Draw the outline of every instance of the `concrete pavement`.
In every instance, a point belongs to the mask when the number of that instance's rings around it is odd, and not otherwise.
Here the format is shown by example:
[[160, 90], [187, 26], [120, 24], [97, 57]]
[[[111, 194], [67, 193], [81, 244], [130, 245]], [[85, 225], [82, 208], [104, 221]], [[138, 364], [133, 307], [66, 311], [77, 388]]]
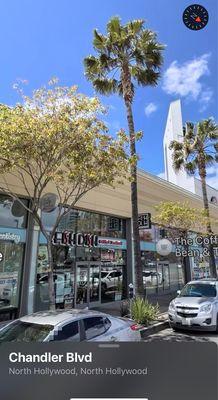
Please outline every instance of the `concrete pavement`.
[[143, 341], [149, 342], [158, 341], [162, 341], [181, 342], [213, 342], [217, 344], [218, 346], [218, 333], [212, 332], [193, 332], [181, 331], [175, 332], [170, 328], [161, 331], [155, 334], [149, 336], [143, 339]]

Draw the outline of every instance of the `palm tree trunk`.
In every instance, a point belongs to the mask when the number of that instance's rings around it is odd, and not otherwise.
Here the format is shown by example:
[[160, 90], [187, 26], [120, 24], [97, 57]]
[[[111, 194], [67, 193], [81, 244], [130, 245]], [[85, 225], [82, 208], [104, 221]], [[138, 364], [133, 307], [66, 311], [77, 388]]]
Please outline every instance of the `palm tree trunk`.
[[[200, 157], [199, 158], [199, 173], [201, 181], [203, 198], [204, 207], [206, 215], [207, 221], [207, 232], [209, 238], [213, 233], [211, 226], [209, 206], [207, 193], [206, 176], [206, 170], [205, 163], [202, 156]], [[217, 278], [217, 274], [215, 256], [213, 246], [211, 243], [209, 246], [209, 260], [210, 272], [212, 277]]]
[[[135, 159], [131, 166], [131, 197], [132, 213], [133, 235], [134, 262], [135, 274], [135, 292], [136, 296], [140, 296], [141, 297], [145, 296], [145, 290], [143, 284], [143, 275], [141, 258], [140, 241], [139, 231], [138, 224], [138, 206], [137, 183], [137, 160]], [[134, 124], [132, 110], [132, 106], [130, 101], [125, 101], [127, 116], [130, 140], [130, 151], [131, 157], [135, 157], [136, 155], [135, 132], [134, 128]]]

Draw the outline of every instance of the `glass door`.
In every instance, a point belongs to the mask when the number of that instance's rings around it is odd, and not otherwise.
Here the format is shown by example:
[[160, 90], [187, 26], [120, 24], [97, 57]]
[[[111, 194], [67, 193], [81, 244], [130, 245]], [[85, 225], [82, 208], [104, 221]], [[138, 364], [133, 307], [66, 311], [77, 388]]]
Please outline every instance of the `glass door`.
[[98, 305], [100, 302], [101, 291], [100, 290], [101, 285], [100, 268], [100, 262], [77, 262], [76, 267], [76, 289], [75, 287], [76, 295], [76, 307], [82, 307], [92, 305]]
[[78, 262], [76, 268], [76, 306], [79, 305], [87, 305], [88, 301], [88, 262]]
[[100, 278], [100, 263], [90, 263], [89, 270], [89, 299], [90, 303], [99, 302], [100, 302]]
[[158, 290], [160, 291], [164, 291], [169, 289], [170, 288], [170, 284], [169, 267], [169, 262], [162, 261], [158, 261], [157, 266], [157, 272], [158, 286]]

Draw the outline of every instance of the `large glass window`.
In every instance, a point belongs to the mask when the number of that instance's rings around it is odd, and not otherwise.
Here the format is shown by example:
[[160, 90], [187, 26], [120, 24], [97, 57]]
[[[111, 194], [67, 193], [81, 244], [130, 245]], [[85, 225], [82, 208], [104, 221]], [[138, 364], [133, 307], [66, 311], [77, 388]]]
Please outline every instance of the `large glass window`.
[[101, 223], [100, 214], [92, 213], [84, 211], [80, 211], [78, 212], [77, 227], [77, 232], [86, 233], [90, 233], [98, 235], [100, 235], [101, 227]]
[[[54, 270], [55, 292], [55, 302], [57, 308], [64, 308], [72, 307], [73, 302], [74, 298], [74, 278], [75, 252], [75, 248], [71, 247], [57, 246], [53, 247]], [[48, 281], [48, 256], [47, 249], [46, 245], [39, 245], [37, 265], [36, 298], [35, 296], [36, 306], [36, 310], [46, 310], [49, 306]]]
[[24, 244], [18, 243], [18, 244], [11, 242], [0, 242], [0, 304], [0, 309], [10, 306], [18, 307], [19, 295], [20, 281], [23, 262]]
[[143, 275], [143, 284], [146, 289], [147, 294], [155, 293], [157, 290], [159, 285], [162, 284], [162, 273], [160, 274], [157, 270], [157, 265], [156, 260], [155, 253], [151, 251], [142, 251], [141, 254], [142, 259]]
[[101, 236], [110, 237], [114, 237], [125, 238], [126, 236], [126, 221], [123, 219], [117, 217], [101, 215]]
[[[18, 200], [14, 201], [11, 197], [6, 195], [0, 194], [0, 226], [6, 227], [21, 228], [26, 228], [27, 222], [27, 212], [26, 210]], [[22, 198], [22, 202], [26, 205], [28, 204], [28, 201]]]
[[[86, 233], [90, 233], [105, 237], [112, 237], [126, 238], [126, 220], [117, 217], [104, 215], [88, 211], [76, 210], [71, 210], [67, 215], [62, 218], [57, 229], [61, 231], [68, 230], [73, 232]], [[42, 213], [43, 224], [47, 230], [51, 230], [57, 217], [58, 209], [57, 209], [50, 213]]]
[[102, 249], [101, 252], [101, 296], [102, 302], [109, 302], [123, 299], [127, 298], [127, 278], [126, 255], [126, 251], [122, 250], [114, 249]]

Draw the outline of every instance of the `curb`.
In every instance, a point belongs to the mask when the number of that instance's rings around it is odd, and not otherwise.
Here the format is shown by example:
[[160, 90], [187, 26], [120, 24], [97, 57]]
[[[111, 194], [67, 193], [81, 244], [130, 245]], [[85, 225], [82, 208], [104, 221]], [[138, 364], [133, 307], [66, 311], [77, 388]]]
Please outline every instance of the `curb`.
[[140, 334], [142, 339], [148, 336], [163, 330], [168, 328], [169, 326], [169, 322], [167, 319], [166, 321], [160, 322], [157, 323], [148, 327], [146, 327], [140, 330]]

